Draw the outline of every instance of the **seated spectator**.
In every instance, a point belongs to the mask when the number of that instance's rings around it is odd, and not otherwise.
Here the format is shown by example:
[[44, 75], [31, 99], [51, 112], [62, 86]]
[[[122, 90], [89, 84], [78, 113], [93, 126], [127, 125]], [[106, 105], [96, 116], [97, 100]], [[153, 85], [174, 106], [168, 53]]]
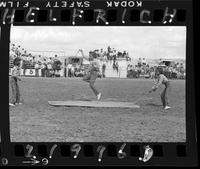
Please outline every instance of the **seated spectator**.
[[146, 65], [146, 59], [144, 57], [142, 60], [142, 65]]
[[57, 55], [55, 55], [53, 59], [53, 61], [59, 60]]
[[126, 51], [124, 51], [122, 55], [122, 58], [126, 58]]
[[142, 65], [142, 61], [140, 57], [138, 61], [138, 66], [141, 67]]

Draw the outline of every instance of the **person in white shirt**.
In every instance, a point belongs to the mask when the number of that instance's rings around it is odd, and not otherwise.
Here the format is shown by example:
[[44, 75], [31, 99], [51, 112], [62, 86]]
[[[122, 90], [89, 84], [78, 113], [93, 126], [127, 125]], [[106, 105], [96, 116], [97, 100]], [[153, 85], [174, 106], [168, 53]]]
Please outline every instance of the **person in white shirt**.
[[93, 58], [90, 62], [89, 69], [88, 69], [86, 74], [84, 75], [83, 80], [89, 83], [90, 87], [94, 93], [98, 101], [99, 99], [100, 101], [101, 96], [101, 93], [95, 88], [94, 84], [98, 76], [98, 72], [100, 71], [100, 67], [97, 59], [95, 58]]
[[100, 100], [101, 96], [101, 93], [95, 88], [94, 84], [98, 76], [98, 72], [100, 72], [100, 65], [98, 60], [95, 56], [93, 57], [88, 57], [90, 58], [85, 57], [82, 50], [81, 51], [84, 59], [88, 60], [90, 62], [89, 69], [88, 67], [85, 71], [85, 73], [83, 77], [83, 81], [88, 82], [90, 87], [96, 96], [97, 100]]
[[68, 77], [71, 77], [72, 76], [71, 67], [72, 69], [72, 64], [68, 64], [67, 67]]
[[38, 62], [36, 62], [34, 66], [35, 70], [35, 76], [38, 77], [39, 77], [39, 69], [40, 67]]
[[72, 64], [71, 69], [71, 76], [74, 77], [75, 73], [74, 75], [75, 71], [75, 65]]

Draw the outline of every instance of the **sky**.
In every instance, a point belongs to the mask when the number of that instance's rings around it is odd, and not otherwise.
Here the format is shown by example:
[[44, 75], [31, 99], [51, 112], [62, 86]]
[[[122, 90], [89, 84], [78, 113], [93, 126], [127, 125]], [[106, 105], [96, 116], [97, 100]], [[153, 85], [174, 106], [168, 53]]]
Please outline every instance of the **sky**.
[[63, 52], [67, 56], [75, 55], [78, 49], [83, 49], [85, 55], [88, 55], [89, 50], [101, 49], [102, 47], [105, 51], [109, 45], [112, 48], [114, 48], [118, 51], [122, 51], [126, 50], [131, 58], [138, 58], [140, 57], [148, 59], [165, 59], [169, 58], [184, 59], [186, 58], [186, 26], [13, 26], [11, 29], [11, 42], [21, 46], [29, 52], [34, 51], [64, 51], [57, 54], [59, 55], [63, 55]]

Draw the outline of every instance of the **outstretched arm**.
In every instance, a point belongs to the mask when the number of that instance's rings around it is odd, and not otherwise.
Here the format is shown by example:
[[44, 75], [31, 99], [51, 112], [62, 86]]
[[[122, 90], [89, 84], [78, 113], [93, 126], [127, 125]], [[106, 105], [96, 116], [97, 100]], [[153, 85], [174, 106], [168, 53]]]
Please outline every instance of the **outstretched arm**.
[[161, 77], [160, 75], [157, 81], [149, 92], [150, 94], [152, 91], [156, 91], [158, 87], [162, 84], [163, 79], [162, 75]]
[[79, 50], [81, 53], [84, 59], [89, 60], [89, 58], [87, 58], [84, 54], [82, 49], [79, 49]]

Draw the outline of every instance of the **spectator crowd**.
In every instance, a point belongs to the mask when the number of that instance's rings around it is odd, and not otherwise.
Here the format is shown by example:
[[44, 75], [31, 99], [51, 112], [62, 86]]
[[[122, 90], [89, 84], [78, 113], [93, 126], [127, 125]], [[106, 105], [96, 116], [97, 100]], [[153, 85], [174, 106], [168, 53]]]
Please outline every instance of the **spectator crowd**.
[[[37, 77], [41, 76], [42, 77], [51, 77], [60, 76], [59, 72], [63, 67], [63, 63], [59, 60], [58, 55], [54, 55], [54, 57], [50, 57], [28, 53], [25, 49], [18, 45], [12, 43], [10, 47], [10, 58], [9, 56], [10, 66], [8, 67], [12, 68], [14, 60], [19, 59], [21, 67], [23, 70], [23, 74], [25, 77], [27, 69], [35, 69], [35, 76]], [[101, 68], [100, 67], [101, 73], [100, 77], [105, 77], [106, 66], [105, 62], [109, 62], [112, 63], [113, 70], [117, 72], [119, 71], [119, 67], [118, 60], [121, 59], [125, 59], [126, 61], [130, 61], [129, 53], [125, 50], [123, 51], [119, 51], [115, 49], [108, 46], [106, 50], [102, 49], [97, 49], [89, 51], [89, 61], [92, 58], [96, 58], [102, 61]], [[140, 78], [138, 77], [155, 78], [156, 76], [156, 68], [160, 65], [154, 66], [150, 66], [147, 62], [145, 58], [140, 57], [135, 64], [129, 64], [127, 67], [127, 77], [130, 78]], [[183, 63], [176, 62], [178, 63], [167, 65], [161, 65], [164, 71], [165, 76], [170, 79], [175, 78], [181, 79], [185, 79], [186, 71]], [[66, 66], [66, 76], [71, 77], [78, 77], [83, 76], [85, 67], [79, 63], [68, 63]], [[39, 74], [40, 71], [40, 76]]]
[[186, 73], [186, 71], [183, 63], [179, 63], [179, 62], [173, 64], [165, 65], [161, 64], [156, 66], [151, 66], [148, 64], [147, 63], [145, 58], [139, 58], [137, 63], [135, 65], [129, 64], [127, 67], [127, 77], [132, 78], [138, 78], [143, 76], [147, 78], [156, 78], [156, 71], [157, 67], [162, 67], [164, 74], [167, 78], [172, 79], [185, 79]]
[[129, 57], [128, 51], [127, 53], [124, 49], [124, 51], [119, 51], [114, 48], [111, 48], [109, 45], [106, 50], [105, 50], [101, 48], [102, 49], [97, 49], [89, 51], [89, 57], [93, 57], [102, 59], [107, 60], [113, 60], [115, 62], [117, 58], [126, 58], [127, 60], [131, 59]]
[[[127, 52], [124, 50], [123, 52], [121, 51], [116, 50], [115, 48], [111, 48], [109, 45], [106, 50], [102, 49], [103, 48], [99, 49], [90, 50], [89, 53], [89, 60], [91, 60], [94, 58], [95, 58], [102, 62], [103, 64], [99, 65], [101, 66], [100, 69], [101, 71], [99, 76], [101, 77], [105, 77], [105, 74], [106, 66], [105, 62], [109, 62], [113, 64], [113, 69], [117, 71], [118, 73], [119, 65], [117, 59], [121, 58], [123, 59], [130, 60], [128, 52]], [[67, 73], [68, 77], [78, 77], [83, 75], [85, 67], [82, 66], [82, 65], [74, 63], [69, 63], [67, 66]]]
[[23, 70], [23, 75], [25, 76], [27, 68], [28, 69], [35, 69], [35, 76], [38, 77], [39, 77], [39, 70], [41, 70], [41, 76], [44, 77], [51, 77], [59, 75], [57, 73], [61, 68], [62, 63], [61, 62], [58, 58], [58, 57], [56, 54], [54, 57], [50, 57], [32, 54], [33, 53], [29, 53], [23, 48], [19, 45], [18, 46], [15, 44], [11, 44], [10, 49], [10, 54], [9, 59], [10, 65], [9, 67], [13, 68], [13, 63], [18, 59], [20, 62], [21, 67]]

